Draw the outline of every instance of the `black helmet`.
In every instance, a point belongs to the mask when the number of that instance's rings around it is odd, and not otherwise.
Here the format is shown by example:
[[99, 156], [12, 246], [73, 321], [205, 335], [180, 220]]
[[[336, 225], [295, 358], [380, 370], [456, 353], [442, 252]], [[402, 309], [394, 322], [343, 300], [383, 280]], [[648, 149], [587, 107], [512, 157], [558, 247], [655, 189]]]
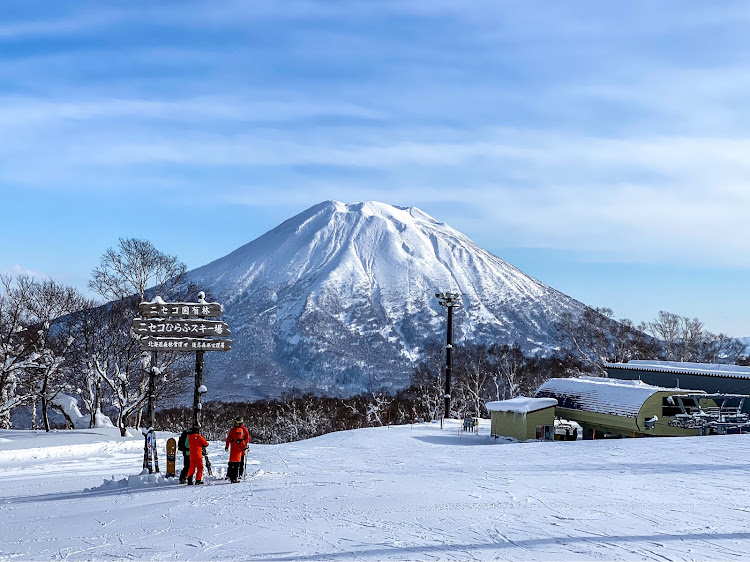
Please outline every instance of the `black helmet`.
[[244, 420], [243, 419], [241, 416], [239, 416], [235, 418], [234, 423], [237, 425], [242, 424]]

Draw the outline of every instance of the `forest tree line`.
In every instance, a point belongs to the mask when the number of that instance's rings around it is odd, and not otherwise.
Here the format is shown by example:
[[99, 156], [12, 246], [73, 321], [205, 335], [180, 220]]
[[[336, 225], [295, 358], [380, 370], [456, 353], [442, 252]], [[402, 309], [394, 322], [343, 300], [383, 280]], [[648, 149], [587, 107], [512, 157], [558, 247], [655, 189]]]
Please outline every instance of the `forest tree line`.
[[[123, 434], [126, 427], [140, 427], [147, 398], [151, 354], [141, 352], [138, 340], [132, 336], [131, 325], [148, 290], [178, 301], [198, 292], [186, 282], [186, 266], [175, 257], [159, 252], [149, 241], [138, 239], [120, 239], [118, 247], [106, 250], [88, 285], [101, 299], [87, 297], [75, 288], [52, 279], [40, 280], [28, 275], [0, 275], [0, 428], [11, 428], [11, 412], [22, 406], [31, 410], [31, 429], [50, 429], [49, 413], [53, 408], [69, 415], [71, 399], [87, 419], [89, 427], [112, 424], [111, 414]], [[162, 400], [180, 393], [193, 371], [187, 360], [176, 353], [160, 353], [158, 368], [162, 379], [158, 387], [158, 398]]]
[[[521, 395], [532, 396], [538, 387], [550, 378], [577, 376], [583, 374], [605, 376], [604, 363], [638, 359], [747, 364], [742, 341], [706, 331], [699, 320], [661, 311], [654, 321], [637, 326], [624, 318], [614, 323], [612, 311], [608, 309], [588, 309], [579, 318], [564, 317], [557, 327], [563, 351], [547, 356], [525, 354], [519, 345], [462, 343], [454, 344], [450, 418], [460, 418], [466, 415], [488, 417], [486, 402], [511, 398]], [[204, 433], [211, 440], [223, 440], [235, 416], [243, 416], [254, 442], [274, 444], [316, 437], [333, 431], [440, 420], [444, 413], [445, 346], [442, 342], [433, 340], [424, 347], [424, 359], [413, 371], [409, 386], [396, 392], [372, 391], [347, 398], [326, 397], [292, 392], [281, 398], [244, 403], [210, 402], [204, 405], [202, 424]], [[166, 430], [177, 432], [191, 424], [192, 409], [181, 406], [162, 410], [157, 414], [158, 426]]]
[[[124, 433], [126, 427], [142, 427], [147, 399], [151, 353], [142, 353], [130, 327], [138, 313], [138, 304], [154, 293], [175, 301], [193, 301], [198, 290], [186, 282], [186, 266], [175, 257], [161, 253], [147, 240], [121, 239], [117, 247], [106, 250], [88, 285], [102, 300], [85, 297], [77, 289], [54, 280], [39, 280], [27, 275], [0, 275], [0, 428], [10, 428], [12, 411], [23, 406], [31, 411], [31, 428], [50, 430], [49, 411], [53, 409], [65, 412], [70, 424], [83, 422], [69, 418], [71, 401], [79, 406], [88, 428], [113, 423]], [[605, 375], [604, 363], [642, 359], [747, 364], [742, 341], [705, 330], [701, 321], [663, 311], [651, 322], [635, 325], [625, 318], [615, 322], [611, 309], [586, 309], [580, 316], [565, 315], [556, 326], [560, 342], [559, 351], [550, 355], [525, 354], [518, 344], [454, 344], [450, 417], [487, 416], [486, 402], [532, 394], [546, 379], [584, 374]], [[219, 436], [237, 415], [243, 415], [258, 441], [269, 442], [297, 440], [341, 429], [440, 419], [444, 406], [445, 346], [437, 340], [424, 346], [422, 362], [415, 367], [408, 387], [392, 393], [377, 389], [349, 398], [331, 398], [293, 392], [280, 399], [238, 404], [206, 403], [202, 421], [209, 436]], [[193, 382], [192, 354], [158, 353], [158, 404], [169, 404]], [[187, 426], [193, 412], [186, 407], [176, 406], [158, 411], [157, 429], [177, 431]]]
[[[584, 375], [605, 376], [604, 363], [641, 359], [705, 362], [747, 362], [742, 341], [713, 334], [701, 328], [698, 320], [663, 312], [650, 324], [637, 327], [624, 319], [613, 325], [611, 310], [591, 309], [578, 319], [564, 318], [558, 328], [567, 350], [547, 356], [525, 354], [518, 344], [491, 345], [471, 343], [454, 344], [451, 386], [450, 418], [461, 418], [466, 415], [488, 418], [487, 402], [512, 398], [520, 395], [531, 396], [547, 379]], [[209, 402], [204, 405], [202, 423], [204, 433], [210, 440], [223, 440], [235, 416], [242, 416], [255, 442], [272, 444], [305, 439], [340, 430], [435, 421], [444, 415], [445, 350], [443, 342], [431, 341], [425, 347], [424, 359], [414, 370], [408, 387], [395, 392], [371, 391], [347, 398], [324, 397], [308, 393], [291, 392], [281, 398], [244, 403], [230, 402]], [[157, 426], [177, 433], [191, 424], [192, 410], [184, 405], [157, 412]], [[672, 336], [661, 339], [668, 331]]]

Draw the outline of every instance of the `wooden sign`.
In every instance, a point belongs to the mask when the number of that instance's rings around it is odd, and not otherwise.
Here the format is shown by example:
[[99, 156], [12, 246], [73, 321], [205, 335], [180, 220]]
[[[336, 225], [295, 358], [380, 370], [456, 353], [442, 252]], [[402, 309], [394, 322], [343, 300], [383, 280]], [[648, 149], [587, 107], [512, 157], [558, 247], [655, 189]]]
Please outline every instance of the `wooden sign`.
[[179, 351], [185, 352], [208, 351], [227, 351], [231, 350], [232, 340], [224, 339], [204, 339], [187, 337], [183, 338], [157, 337], [146, 336], [140, 339], [140, 349], [143, 351]]
[[139, 335], [166, 336], [191, 336], [195, 337], [218, 336], [227, 337], [230, 333], [229, 327], [225, 322], [212, 320], [196, 319], [173, 319], [155, 318], [151, 319], [135, 318], [132, 323], [132, 327], [135, 333]]
[[163, 318], [174, 317], [220, 317], [224, 309], [220, 303], [172, 303], [163, 302], [159, 303], [147, 302], [142, 302], [139, 305], [140, 316], [148, 318], [159, 317]]

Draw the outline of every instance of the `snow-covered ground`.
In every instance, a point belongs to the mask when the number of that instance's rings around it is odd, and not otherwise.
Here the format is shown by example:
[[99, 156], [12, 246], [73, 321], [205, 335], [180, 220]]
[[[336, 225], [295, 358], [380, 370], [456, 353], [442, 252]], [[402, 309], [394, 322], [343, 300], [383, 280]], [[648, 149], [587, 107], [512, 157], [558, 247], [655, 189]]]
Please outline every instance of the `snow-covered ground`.
[[[512, 443], [490, 439], [487, 425], [481, 426], [479, 435], [459, 433], [459, 422], [449, 422], [442, 431], [437, 423], [341, 432], [298, 443], [253, 446], [247, 480], [238, 484], [208, 479], [210, 485], [187, 487], [139, 474], [142, 457], [142, 437], [119, 438], [109, 429], [52, 432], [0, 431], [0, 560], [258, 560], [281, 561], [365, 560], [738, 560], [750, 558], [750, 470], [747, 463], [750, 435], [594, 441]], [[215, 469], [227, 461], [222, 444], [212, 443], [209, 452]], [[160, 434], [161, 460], [164, 465], [164, 440], [169, 434]]]

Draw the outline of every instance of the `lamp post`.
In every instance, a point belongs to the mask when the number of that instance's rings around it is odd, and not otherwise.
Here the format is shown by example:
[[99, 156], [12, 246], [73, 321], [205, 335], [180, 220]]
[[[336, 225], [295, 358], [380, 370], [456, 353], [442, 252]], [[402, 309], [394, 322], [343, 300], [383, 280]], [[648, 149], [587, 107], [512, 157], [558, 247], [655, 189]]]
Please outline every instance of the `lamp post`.
[[450, 393], [450, 388], [452, 365], [452, 351], [453, 329], [453, 309], [461, 305], [461, 297], [459, 293], [435, 293], [440, 305], [446, 307], [448, 312], [447, 323], [446, 352], [445, 390], [444, 392], [445, 406], [444, 418], [449, 416], [451, 394]]

